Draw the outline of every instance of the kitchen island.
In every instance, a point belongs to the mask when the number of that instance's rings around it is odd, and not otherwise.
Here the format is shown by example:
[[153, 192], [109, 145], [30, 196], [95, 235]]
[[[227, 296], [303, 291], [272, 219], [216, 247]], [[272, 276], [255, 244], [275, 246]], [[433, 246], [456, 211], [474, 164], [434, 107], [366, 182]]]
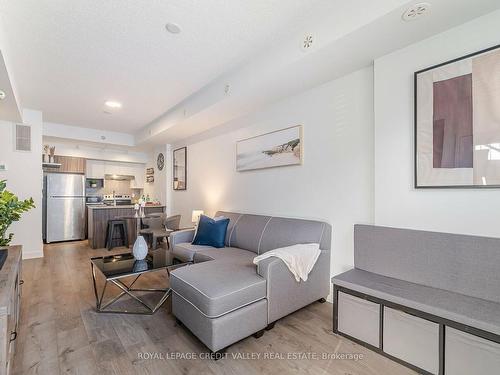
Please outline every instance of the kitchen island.
[[[104, 205], [100, 206], [87, 206], [88, 214], [88, 238], [89, 246], [94, 249], [106, 247], [105, 243], [108, 220], [126, 217], [134, 216], [135, 212], [133, 205], [109, 206]], [[136, 223], [134, 220], [126, 220], [129, 240], [129, 244], [133, 245], [137, 236]], [[157, 205], [145, 206], [145, 214], [148, 215], [154, 213], [161, 213], [165, 211], [165, 206]]]

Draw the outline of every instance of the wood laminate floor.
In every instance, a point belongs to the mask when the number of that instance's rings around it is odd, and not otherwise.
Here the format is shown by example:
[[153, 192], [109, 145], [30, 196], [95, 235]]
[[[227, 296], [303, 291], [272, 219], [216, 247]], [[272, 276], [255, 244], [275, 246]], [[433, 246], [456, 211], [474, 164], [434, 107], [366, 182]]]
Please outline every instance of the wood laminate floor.
[[[250, 337], [235, 344], [228, 349], [227, 358], [217, 361], [198, 358], [208, 351], [186, 328], [177, 325], [170, 311], [170, 300], [152, 316], [113, 314], [100, 314], [95, 312], [95, 301], [91, 281], [89, 257], [109, 253], [105, 250], [93, 250], [83, 241], [46, 245], [44, 249], [45, 257], [23, 261], [23, 279], [20, 326], [13, 368], [13, 374], [117, 374], [283, 374], [393, 375], [400, 374], [415, 374], [411, 370], [332, 333], [332, 304], [315, 303], [277, 322], [274, 329], [266, 332], [263, 337], [257, 339]], [[169, 284], [165, 272], [150, 273], [139, 282], [144, 286], [155, 287]], [[360, 360], [338, 359], [320, 359], [333, 353], [353, 353], [363, 355]], [[113, 253], [124, 252], [125, 248], [116, 248]], [[168, 358], [169, 355], [181, 355], [179, 359]], [[110, 295], [117, 292], [111, 288]], [[194, 355], [198, 359], [188, 359]]]

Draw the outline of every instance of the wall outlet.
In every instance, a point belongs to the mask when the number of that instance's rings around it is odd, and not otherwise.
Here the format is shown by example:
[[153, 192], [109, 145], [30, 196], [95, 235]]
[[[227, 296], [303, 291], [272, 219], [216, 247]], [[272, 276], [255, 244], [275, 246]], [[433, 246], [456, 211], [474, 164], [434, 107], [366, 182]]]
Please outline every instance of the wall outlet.
[[0, 171], [6, 171], [7, 169], [7, 165], [2, 163], [0, 163]]

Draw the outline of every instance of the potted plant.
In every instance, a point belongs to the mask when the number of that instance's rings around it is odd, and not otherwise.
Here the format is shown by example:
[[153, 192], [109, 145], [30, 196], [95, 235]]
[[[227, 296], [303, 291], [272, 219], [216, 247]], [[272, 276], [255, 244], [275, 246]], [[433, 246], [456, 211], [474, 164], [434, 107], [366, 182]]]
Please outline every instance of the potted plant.
[[6, 189], [6, 180], [1, 180], [0, 183], [0, 248], [9, 246], [14, 234], [12, 233], [7, 234], [7, 230], [13, 221], [19, 221], [22, 213], [26, 212], [35, 207], [33, 199], [31, 198], [20, 201], [16, 195]]
[[42, 162], [48, 162], [50, 160], [49, 155], [49, 145], [44, 145], [43, 149], [44, 153], [42, 155]]
[[49, 161], [50, 163], [54, 163], [55, 161], [55, 146], [50, 146], [49, 149], [50, 156], [49, 157]]

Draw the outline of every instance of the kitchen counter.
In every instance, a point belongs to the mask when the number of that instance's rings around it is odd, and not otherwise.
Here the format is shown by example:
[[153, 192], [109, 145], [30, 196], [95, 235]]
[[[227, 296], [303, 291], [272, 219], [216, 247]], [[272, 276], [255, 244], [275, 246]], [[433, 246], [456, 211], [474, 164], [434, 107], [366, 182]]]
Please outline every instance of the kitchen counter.
[[[116, 219], [128, 216], [129, 217], [134, 216], [135, 212], [134, 205], [104, 206], [93, 206], [91, 205], [86, 207], [88, 208], [88, 242], [90, 247], [94, 249], [105, 247], [106, 234], [108, 221], [112, 219]], [[127, 224], [128, 237], [130, 246], [133, 245], [137, 237], [136, 220], [126, 220]], [[154, 213], [161, 213], [165, 212], [165, 206], [161, 205], [150, 205], [145, 207], [145, 214], [148, 215]]]
[[[134, 205], [119, 205], [115, 206], [111, 205], [87, 205], [87, 208], [91, 210], [108, 209], [134, 209]], [[163, 205], [146, 205], [145, 207], [146, 209], [151, 208], [165, 208], [165, 206]]]

